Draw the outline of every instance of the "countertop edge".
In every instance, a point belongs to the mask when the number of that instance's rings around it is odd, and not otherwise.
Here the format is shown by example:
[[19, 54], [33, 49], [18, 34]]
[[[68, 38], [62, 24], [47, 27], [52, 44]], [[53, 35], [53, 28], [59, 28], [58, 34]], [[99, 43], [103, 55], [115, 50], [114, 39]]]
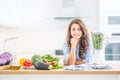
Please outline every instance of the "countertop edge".
[[56, 70], [52, 71], [40, 70], [33, 70], [35, 71], [28, 70], [24, 71], [20, 70], [16, 71], [6, 70], [1, 70], [0, 73], [0, 75], [26, 75], [24, 74], [28, 75], [27, 74], [31, 75], [29, 74], [34, 75], [45, 75], [43, 74], [47, 75], [45, 74], [50, 75], [71, 75], [69, 74], [75, 75], [73, 74], [78, 75], [84, 75], [82, 74], [86, 75], [88, 74], [91, 75], [97, 75], [102, 74], [111, 75], [109, 74], [113, 75], [112, 74], [120, 75], [120, 71], [98, 71], [100, 70], [94, 71], [95, 70], [91, 71], [54, 71]]

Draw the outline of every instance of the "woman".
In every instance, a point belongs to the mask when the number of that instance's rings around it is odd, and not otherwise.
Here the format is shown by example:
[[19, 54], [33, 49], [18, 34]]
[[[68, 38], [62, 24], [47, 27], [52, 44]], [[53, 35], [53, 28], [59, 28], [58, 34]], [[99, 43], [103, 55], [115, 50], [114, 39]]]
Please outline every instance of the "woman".
[[75, 65], [73, 64], [77, 65], [85, 63], [90, 63], [92, 62], [93, 50], [92, 38], [91, 37], [87, 30], [86, 26], [85, 25], [82, 21], [83, 20], [77, 19], [73, 19], [75, 20], [72, 20], [70, 24], [69, 24], [67, 36], [67, 40], [64, 44], [63, 50], [64, 54], [64, 63], [70, 65]]

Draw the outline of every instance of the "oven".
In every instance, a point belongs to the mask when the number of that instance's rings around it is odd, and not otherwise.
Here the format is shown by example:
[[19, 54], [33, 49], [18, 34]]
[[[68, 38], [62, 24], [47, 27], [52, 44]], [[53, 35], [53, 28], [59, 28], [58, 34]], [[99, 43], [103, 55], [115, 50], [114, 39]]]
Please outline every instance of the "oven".
[[109, 30], [112, 31], [110, 30], [114, 31], [112, 30], [117, 31], [115, 30], [119, 31], [118, 30], [120, 31], [120, 12], [108, 12], [110, 13], [105, 13], [104, 12], [103, 17], [101, 21], [101, 25], [102, 23], [103, 25], [102, 29], [107, 30]]
[[104, 12], [102, 16], [100, 21], [101, 23], [101, 29], [104, 33], [105, 37], [104, 38], [104, 43], [105, 43], [103, 47], [103, 49], [104, 57], [105, 61], [120, 61], [120, 12], [116, 11], [118, 12]]
[[105, 36], [106, 34], [105, 38], [105, 42], [104, 40], [105, 44], [103, 50], [104, 50], [105, 60], [108, 61], [120, 61], [120, 31], [117, 32], [116, 30], [115, 32], [113, 31], [111, 32], [106, 32]]

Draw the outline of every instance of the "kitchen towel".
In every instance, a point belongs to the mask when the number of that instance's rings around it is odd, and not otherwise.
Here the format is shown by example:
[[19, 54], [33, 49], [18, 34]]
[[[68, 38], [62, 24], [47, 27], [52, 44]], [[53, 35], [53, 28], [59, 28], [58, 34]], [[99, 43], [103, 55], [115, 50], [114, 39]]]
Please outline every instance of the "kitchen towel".
[[85, 64], [75, 65], [71, 65], [67, 67], [65, 67], [65, 70], [86, 70], [99, 69], [111, 69], [113, 67], [111, 65], [104, 63], [94, 63], [92, 64]]

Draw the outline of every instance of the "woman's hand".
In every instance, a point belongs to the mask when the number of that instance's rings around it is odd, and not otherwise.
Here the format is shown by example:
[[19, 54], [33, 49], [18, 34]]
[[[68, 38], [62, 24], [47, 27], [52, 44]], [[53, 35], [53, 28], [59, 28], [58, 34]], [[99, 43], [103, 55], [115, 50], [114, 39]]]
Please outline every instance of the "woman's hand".
[[[68, 60], [68, 64], [71, 65], [75, 64], [76, 60], [76, 47], [78, 43], [80, 40], [73, 38], [72, 37], [70, 42], [71, 44], [71, 48]], [[77, 63], [76, 62], [76, 64], [77, 64]]]
[[72, 47], [76, 48], [78, 41], [77, 39], [71, 38], [70, 44], [71, 42], [71, 47]]
[[75, 65], [83, 64], [86, 63], [82, 60], [76, 60], [75, 63]]
[[71, 65], [75, 64], [76, 56], [76, 52], [75, 54], [76, 50], [77, 43], [78, 41], [76, 39], [72, 38], [71, 39], [70, 44], [71, 42], [71, 47], [69, 56], [68, 60], [68, 64]]

